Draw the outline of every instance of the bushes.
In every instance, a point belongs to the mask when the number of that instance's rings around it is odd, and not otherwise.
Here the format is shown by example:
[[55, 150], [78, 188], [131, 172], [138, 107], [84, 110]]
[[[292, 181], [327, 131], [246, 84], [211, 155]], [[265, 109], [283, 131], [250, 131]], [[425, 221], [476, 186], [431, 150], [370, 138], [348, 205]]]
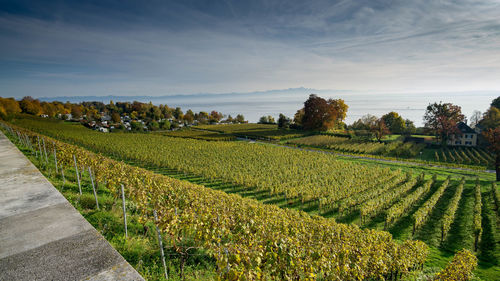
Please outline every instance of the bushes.
[[456, 253], [452, 260], [445, 269], [440, 272], [435, 276], [434, 280], [445, 281], [464, 281], [472, 279], [472, 272], [477, 265], [477, 260], [476, 256], [469, 251], [465, 249]]

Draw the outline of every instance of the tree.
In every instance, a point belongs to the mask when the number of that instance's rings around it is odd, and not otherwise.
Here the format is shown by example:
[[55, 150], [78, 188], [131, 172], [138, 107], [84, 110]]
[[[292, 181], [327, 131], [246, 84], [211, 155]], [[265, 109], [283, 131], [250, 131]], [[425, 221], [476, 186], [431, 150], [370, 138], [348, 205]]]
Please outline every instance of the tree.
[[375, 126], [378, 119], [376, 116], [370, 114], [366, 114], [356, 121], [349, 127], [354, 130], [371, 130], [371, 128]]
[[82, 111], [81, 106], [77, 105], [72, 105], [71, 108], [71, 115], [73, 119], [80, 119], [82, 116]]
[[57, 113], [57, 108], [54, 104], [46, 102], [42, 102], [41, 104], [42, 112], [50, 117], [55, 117]]
[[279, 115], [278, 122], [278, 127], [281, 128], [289, 128], [290, 126], [291, 121], [290, 118], [286, 117], [285, 115], [280, 113]]
[[96, 121], [100, 119], [100, 115], [97, 109], [92, 106], [92, 107], [86, 110], [85, 114], [88, 121]]
[[222, 122], [229, 123], [234, 123], [235, 119], [230, 115], [229, 114], [225, 121]]
[[472, 115], [470, 119], [470, 125], [471, 127], [475, 127], [479, 123], [481, 119], [481, 115], [482, 115], [480, 111], [476, 110], [474, 110]]
[[372, 125], [371, 130], [371, 131], [377, 139], [379, 141], [386, 135], [390, 133], [390, 132], [386, 125], [385, 124], [384, 120], [381, 118], [380, 118]]
[[143, 127], [144, 127], [142, 123], [137, 121], [133, 121], [129, 124], [131, 125], [131, 130], [134, 131], [143, 131]]
[[160, 105], [159, 108], [161, 110], [163, 117], [168, 119], [172, 117], [173, 115], [173, 110], [166, 105]]
[[238, 114], [235, 119], [236, 122], [241, 123], [245, 123], [245, 119], [243, 115], [242, 114]]
[[7, 113], [3, 105], [0, 102], [0, 120], [7, 120]]
[[149, 123], [149, 127], [151, 131], [157, 131], [160, 127], [159, 128], [159, 123], [156, 121], [154, 120]]
[[111, 118], [114, 123], [120, 123], [121, 121], [120, 115], [116, 112], [114, 112], [111, 114]]
[[217, 123], [223, 118], [223, 114], [214, 110], [213, 112], [212, 110], [209, 116], [209, 119], [210, 123]]
[[182, 119], [184, 114], [183, 113], [180, 107], [176, 107], [173, 113], [173, 115], [177, 120], [181, 120]]
[[169, 130], [171, 128], [171, 124], [168, 120], [164, 120], [160, 122], [159, 125], [161, 129], [165, 130]]
[[304, 117], [305, 111], [304, 113], [304, 108], [297, 110], [297, 112], [295, 113], [293, 121], [295, 129], [296, 128], [302, 128], [302, 121]]
[[483, 119], [478, 123], [485, 129], [491, 128], [493, 129], [499, 127], [500, 127], [500, 109], [496, 107], [492, 106], [487, 110], [483, 116]]
[[483, 135], [489, 143], [488, 149], [493, 153], [496, 154], [495, 159], [496, 181], [500, 181], [500, 127], [498, 127], [494, 129], [489, 129], [483, 132]]
[[257, 123], [262, 124], [276, 124], [275, 120], [272, 116], [268, 115], [269, 116], [264, 116], [260, 117], [259, 122]]
[[197, 116], [197, 118], [194, 118], [201, 124], [207, 124], [209, 120], [209, 114], [207, 112], [201, 111], [200, 111]]
[[398, 113], [394, 112], [389, 112], [389, 113], [382, 116], [381, 118], [383, 119], [385, 124], [391, 133], [395, 134], [399, 134], [403, 133], [406, 127], [405, 121], [403, 119]]
[[186, 123], [188, 124], [192, 124], [194, 120], [194, 114], [192, 110], [190, 108], [186, 113], [183, 118]]
[[450, 103], [436, 103], [428, 105], [424, 116], [425, 126], [431, 130], [438, 138], [444, 147], [450, 136], [459, 132], [457, 128], [457, 123], [464, 121], [465, 117], [461, 112], [461, 107]]
[[9, 120], [12, 119], [15, 115], [22, 112], [18, 102], [13, 98], [1, 98], [0, 96], [0, 108], [2, 108], [0, 115], [0, 119], [1, 118], [5, 120]]
[[301, 120], [303, 128], [307, 130], [318, 130], [325, 131], [334, 127], [341, 121], [345, 119], [348, 107], [341, 98], [336, 100], [332, 99], [326, 100], [313, 94], [311, 94], [304, 104], [304, 114], [302, 120]]
[[406, 119], [405, 122], [405, 128], [406, 126], [404, 133], [406, 135], [411, 135], [416, 133], [417, 129], [415, 125], [414, 126], [414, 122], [408, 119]]
[[42, 111], [42, 109], [39, 101], [34, 99], [30, 96], [25, 96], [19, 103], [22, 112], [33, 115], [39, 115]]
[[492, 107], [496, 107], [494, 108], [500, 109], [500, 96], [498, 97], [492, 101], [491, 106]]
[[161, 118], [162, 114], [162, 112], [159, 107], [153, 105], [150, 109], [150, 114], [152, 119], [157, 120], [159, 120]]

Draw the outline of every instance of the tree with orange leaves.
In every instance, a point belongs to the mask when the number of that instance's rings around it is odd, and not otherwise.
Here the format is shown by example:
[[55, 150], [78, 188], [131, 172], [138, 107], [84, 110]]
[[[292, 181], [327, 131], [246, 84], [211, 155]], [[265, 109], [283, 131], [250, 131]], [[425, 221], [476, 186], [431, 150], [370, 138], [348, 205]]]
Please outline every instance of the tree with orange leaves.
[[303, 128], [307, 130], [318, 130], [325, 131], [334, 127], [340, 122], [345, 119], [348, 107], [341, 98], [336, 100], [332, 99], [326, 100], [313, 94], [311, 94], [304, 104], [302, 120], [301, 121]]

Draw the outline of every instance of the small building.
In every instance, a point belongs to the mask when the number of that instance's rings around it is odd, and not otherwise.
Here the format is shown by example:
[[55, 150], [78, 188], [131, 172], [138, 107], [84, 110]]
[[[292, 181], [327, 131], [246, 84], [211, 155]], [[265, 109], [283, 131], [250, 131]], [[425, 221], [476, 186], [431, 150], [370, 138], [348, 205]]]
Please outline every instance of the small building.
[[469, 146], [473, 147], [477, 146], [478, 142], [478, 133], [463, 122], [459, 122], [457, 125], [458, 133], [451, 136], [447, 144], [451, 146]]
[[107, 115], [102, 115], [101, 118], [101, 122], [111, 121], [112, 120], [111, 116]]

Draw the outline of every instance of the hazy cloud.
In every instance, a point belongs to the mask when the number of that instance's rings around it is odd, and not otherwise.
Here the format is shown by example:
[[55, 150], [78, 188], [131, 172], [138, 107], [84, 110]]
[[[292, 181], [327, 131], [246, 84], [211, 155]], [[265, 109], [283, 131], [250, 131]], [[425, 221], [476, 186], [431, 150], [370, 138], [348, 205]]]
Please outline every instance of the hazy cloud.
[[228, 1], [149, 1], [142, 3], [135, 1], [11, 1], [0, 3], [0, 96], [13, 96], [95, 95], [104, 94], [133, 95], [158, 95], [180, 93], [249, 91], [298, 87], [302, 86], [323, 89], [344, 89], [375, 92], [400, 92], [500, 90], [500, 2], [492, 0], [394, 1], [387, 0], [339, 1]]

